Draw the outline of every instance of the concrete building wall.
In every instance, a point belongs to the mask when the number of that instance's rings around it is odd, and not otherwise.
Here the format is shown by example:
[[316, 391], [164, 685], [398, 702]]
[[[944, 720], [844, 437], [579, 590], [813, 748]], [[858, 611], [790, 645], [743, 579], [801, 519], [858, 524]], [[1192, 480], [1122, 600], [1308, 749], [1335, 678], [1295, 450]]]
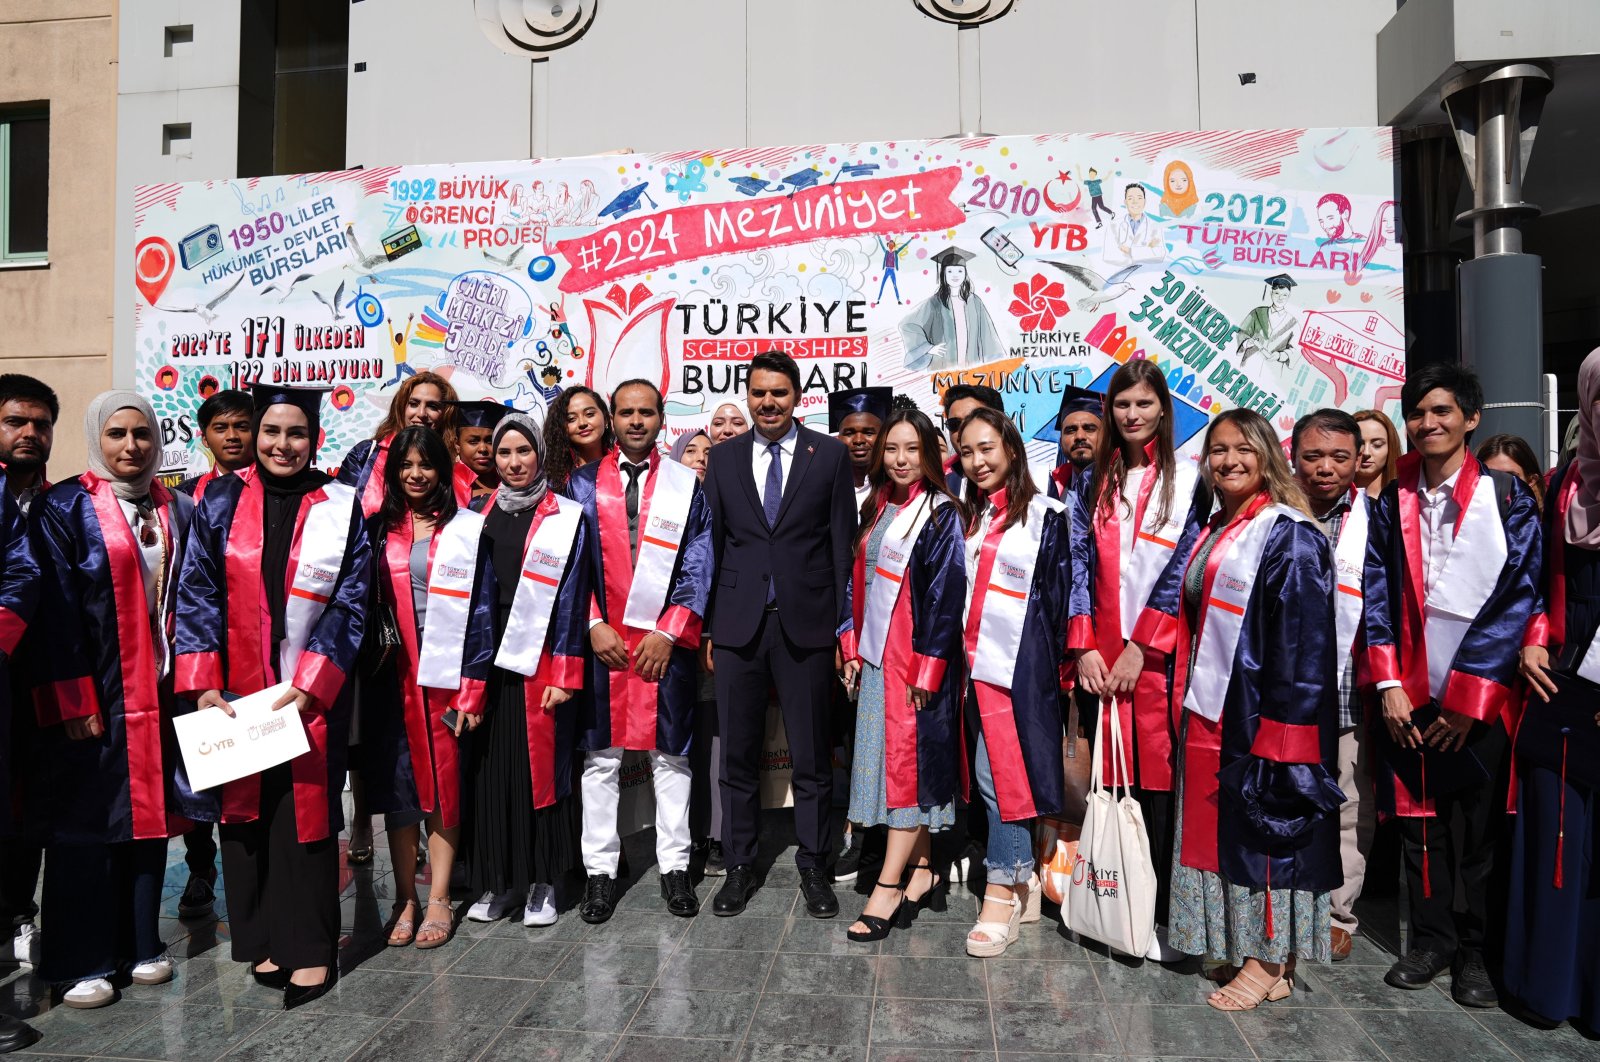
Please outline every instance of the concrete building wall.
[[115, 0], [13, 0], [0, 7], [0, 105], [47, 101], [49, 108], [48, 262], [0, 270], [0, 372], [23, 372], [41, 378], [57, 390], [63, 406], [50, 468], [55, 479], [85, 468], [82, 417], [88, 399], [108, 384], [111, 372], [114, 177], [117, 37]]

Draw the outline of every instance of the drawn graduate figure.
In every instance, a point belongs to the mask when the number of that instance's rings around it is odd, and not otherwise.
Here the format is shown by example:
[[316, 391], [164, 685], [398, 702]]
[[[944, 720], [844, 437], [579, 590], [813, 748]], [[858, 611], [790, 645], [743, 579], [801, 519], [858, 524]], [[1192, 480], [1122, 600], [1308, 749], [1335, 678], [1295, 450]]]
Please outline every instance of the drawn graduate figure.
[[1006, 353], [990, 314], [981, 298], [973, 292], [967, 265], [974, 255], [952, 245], [933, 256], [939, 282], [936, 293], [918, 305], [899, 325], [906, 352], [903, 366], [908, 369], [936, 371], [950, 367], [982, 363], [1003, 357]]
[[1241, 368], [1253, 355], [1262, 354], [1270, 361], [1283, 365], [1287, 364], [1299, 318], [1287, 304], [1296, 282], [1287, 274], [1278, 274], [1265, 280], [1264, 297], [1268, 302], [1253, 309], [1241, 323], [1237, 350], [1240, 355]]

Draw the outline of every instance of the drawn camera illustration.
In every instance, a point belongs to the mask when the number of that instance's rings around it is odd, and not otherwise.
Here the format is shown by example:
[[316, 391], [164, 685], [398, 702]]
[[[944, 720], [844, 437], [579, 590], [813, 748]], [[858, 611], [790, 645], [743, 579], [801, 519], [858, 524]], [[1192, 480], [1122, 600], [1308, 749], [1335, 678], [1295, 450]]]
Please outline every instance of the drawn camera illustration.
[[222, 252], [224, 248], [222, 235], [217, 224], [209, 224], [198, 229], [183, 238], [179, 245], [180, 258], [184, 269], [190, 270]]

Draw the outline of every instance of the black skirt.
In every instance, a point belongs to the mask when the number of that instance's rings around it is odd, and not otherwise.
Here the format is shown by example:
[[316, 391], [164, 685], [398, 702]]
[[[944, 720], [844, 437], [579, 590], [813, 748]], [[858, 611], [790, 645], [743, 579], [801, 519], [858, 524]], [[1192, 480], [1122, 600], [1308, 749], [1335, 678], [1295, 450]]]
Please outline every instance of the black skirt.
[[574, 794], [558, 799], [551, 807], [534, 809], [522, 676], [496, 668], [491, 673], [485, 720], [470, 736], [463, 827], [463, 845], [471, 890], [476, 894], [524, 890], [534, 883], [554, 884], [579, 866], [578, 802]]

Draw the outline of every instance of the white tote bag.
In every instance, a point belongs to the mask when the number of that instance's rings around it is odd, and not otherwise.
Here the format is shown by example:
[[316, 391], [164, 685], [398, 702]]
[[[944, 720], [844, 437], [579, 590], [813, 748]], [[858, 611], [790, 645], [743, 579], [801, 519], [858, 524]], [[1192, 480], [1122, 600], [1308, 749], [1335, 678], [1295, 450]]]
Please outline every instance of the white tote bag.
[[[1140, 807], [1129, 791], [1131, 777], [1123, 745], [1117, 698], [1108, 698], [1109, 710], [1096, 730], [1092, 761], [1091, 786], [1077, 851], [1077, 859], [1062, 908], [1064, 922], [1069, 929], [1130, 955], [1144, 957], [1153, 932], [1156, 882], [1148, 835]], [[1109, 731], [1116, 774], [1108, 790], [1102, 776], [1102, 742]]]

